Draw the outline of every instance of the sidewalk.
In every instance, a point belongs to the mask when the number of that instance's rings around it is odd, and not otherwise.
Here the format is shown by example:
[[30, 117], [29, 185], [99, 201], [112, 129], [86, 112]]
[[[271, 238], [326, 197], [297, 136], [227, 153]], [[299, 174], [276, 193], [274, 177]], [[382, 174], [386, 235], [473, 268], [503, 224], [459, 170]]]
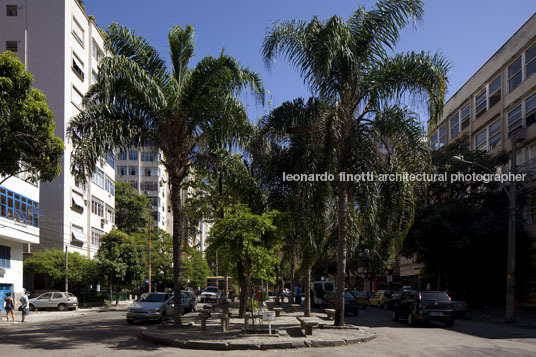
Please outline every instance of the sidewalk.
[[[27, 323], [38, 323], [63, 319], [97, 313], [104, 310], [100, 307], [92, 307], [90, 308], [80, 308], [76, 310], [60, 311], [53, 310], [49, 311], [40, 310], [38, 311], [30, 311], [30, 314], [26, 318]], [[109, 311], [126, 311], [127, 307], [132, 303], [128, 301], [121, 301], [118, 306], [111, 306]], [[20, 325], [22, 316], [20, 311], [15, 311], [15, 323]], [[7, 321], [5, 313], [2, 313], [0, 321], [0, 327], [7, 326]]]
[[[485, 322], [499, 324], [506, 324], [505, 317], [505, 308], [491, 308], [487, 311], [479, 310], [468, 311], [464, 318], [469, 319], [473, 321]], [[536, 328], [536, 307], [519, 307], [516, 316], [516, 322], [512, 325], [531, 328]]]
[[[313, 329], [313, 335], [305, 336], [296, 317], [303, 316], [303, 311], [292, 313], [289, 306], [284, 304], [285, 309], [272, 325], [272, 336], [266, 333], [269, 324], [256, 321], [256, 325], [265, 331], [255, 335], [243, 335], [244, 318], [238, 318], [238, 309], [230, 307], [231, 318], [229, 322], [229, 328], [227, 332], [222, 332], [220, 328], [220, 321], [217, 315], [221, 311], [217, 309], [213, 312], [214, 316], [207, 320], [207, 326], [206, 331], [202, 331], [197, 313], [189, 313], [183, 317], [183, 321], [192, 325], [182, 328], [177, 328], [173, 326], [171, 321], [142, 331], [142, 337], [153, 342], [176, 347], [190, 349], [221, 350], [240, 350], [249, 349], [258, 350], [291, 348], [341, 346], [365, 342], [375, 338], [376, 334], [369, 328], [350, 325], [339, 327], [333, 326], [333, 321], [328, 320], [325, 313], [312, 314], [311, 319], [320, 324]], [[264, 308], [265, 312], [270, 309]]]

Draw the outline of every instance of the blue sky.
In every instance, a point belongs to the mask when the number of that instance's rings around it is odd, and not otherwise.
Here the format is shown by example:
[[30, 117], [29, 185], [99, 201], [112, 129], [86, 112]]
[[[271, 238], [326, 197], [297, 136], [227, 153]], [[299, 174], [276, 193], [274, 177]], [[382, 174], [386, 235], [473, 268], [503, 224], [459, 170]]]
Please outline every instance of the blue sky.
[[[300, 96], [308, 97], [309, 93], [302, 80], [291, 66], [282, 59], [269, 69], [264, 64], [260, 50], [266, 30], [274, 21], [296, 19], [309, 20], [315, 15], [324, 20], [335, 14], [347, 19], [360, 4], [370, 9], [376, 1], [322, 0], [275, 0], [269, 1], [247, 0], [205, 0], [201, 1], [169, 0], [84, 0], [87, 13], [96, 17], [98, 25], [104, 28], [113, 22], [128, 26], [147, 39], [168, 60], [167, 33], [172, 25], [184, 26], [190, 24], [195, 27], [196, 61], [207, 55], [218, 56], [222, 49], [245, 65], [261, 74], [266, 88], [270, 90], [274, 106]], [[440, 51], [451, 61], [453, 67], [450, 74], [449, 97], [456, 92], [515, 31], [525, 23], [536, 10], [536, 0], [425, 0], [425, 13], [423, 21], [415, 27], [411, 26], [403, 32], [396, 52], [415, 50]], [[268, 109], [257, 106], [254, 99], [250, 96], [244, 99], [251, 119], [261, 116]]]

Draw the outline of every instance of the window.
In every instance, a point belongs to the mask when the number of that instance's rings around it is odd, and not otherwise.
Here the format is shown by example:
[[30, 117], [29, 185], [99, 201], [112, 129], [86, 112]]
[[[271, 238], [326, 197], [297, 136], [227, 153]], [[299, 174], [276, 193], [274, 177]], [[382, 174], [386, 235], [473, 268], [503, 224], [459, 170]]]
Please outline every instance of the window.
[[513, 64], [508, 67], [508, 82], [509, 92], [511, 92], [521, 84], [522, 80], [521, 61], [521, 57], [519, 57]]
[[446, 125], [443, 125], [439, 130], [439, 147], [446, 145], [447, 141], [447, 130]]
[[134, 180], [132, 181], [126, 181], [131, 184], [132, 187], [136, 190], [138, 190], [138, 181]]
[[83, 211], [85, 204], [82, 196], [79, 194], [75, 192], [72, 192], [71, 194], [72, 200], [72, 204], [71, 208]]
[[80, 91], [78, 91], [73, 85], [71, 93], [71, 100], [74, 105], [79, 109], [83, 108], [82, 107], [82, 102], [83, 96]]
[[6, 51], [10, 51], [15, 53], [18, 52], [18, 42], [16, 41], [6, 41]]
[[461, 110], [461, 130], [463, 130], [469, 125], [470, 121], [470, 105], [468, 104], [463, 108]]
[[100, 247], [101, 243], [101, 238], [104, 234], [104, 232], [100, 230], [93, 228], [91, 228], [91, 245], [94, 247]]
[[106, 217], [105, 217], [107, 222], [113, 224], [115, 224], [115, 213], [114, 209], [110, 206], [106, 205]]
[[498, 119], [489, 126], [489, 142], [490, 150], [494, 148], [500, 143], [501, 139], [501, 119]]
[[508, 132], [510, 132], [515, 129], [521, 126], [522, 126], [522, 107], [520, 103], [518, 106], [511, 110], [507, 113], [508, 117]]
[[129, 160], [138, 160], [138, 151], [129, 151]]
[[38, 203], [26, 197], [0, 186], [0, 216], [5, 217], [5, 218], [18, 221], [19, 223], [31, 225], [35, 227], [39, 227], [39, 216], [41, 216]]
[[105, 175], [103, 171], [101, 169], [97, 168], [96, 167], [95, 171], [92, 176], [91, 181], [101, 188], [104, 188], [105, 186]]
[[142, 172], [143, 176], [158, 176], [158, 168], [143, 168]]
[[95, 41], [93, 41], [92, 46], [92, 55], [93, 57], [97, 62], [98, 63], [103, 59], [104, 55], [103, 51], [100, 48]]
[[115, 185], [113, 181], [107, 176], [105, 178], [105, 190], [110, 194], [113, 196], [115, 195]]
[[6, 5], [6, 16], [16, 16], [18, 15], [17, 11], [18, 13], [17, 5]]
[[91, 82], [90, 84], [92, 85], [96, 83], [97, 81], [97, 74], [93, 69], [92, 71]]
[[106, 161], [111, 168], [114, 168], [115, 166], [115, 160], [113, 155], [111, 154], [107, 154], [106, 159]]
[[72, 56], [72, 69], [73, 71], [81, 81], [84, 81], [84, 65], [83, 63], [76, 54], [73, 53]]
[[127, 174], [127, 166], [118, 166], [118, 175], [121, 176], [126, 176]]
[[86, 239], [84, 235], [83, 228], [78, 226], [72, 225], [71, 229], [72, 237], [71, 243], [74, 245], [81, 247], [84, 243]]
[[489, 108], [493, 107], [493, 106], [501, 100], [501, 76], [499, 75], [498, 77], [491, 82], [488, 89], [489, 91]]
[[141, 155], [141, 161], [149, 162], [153, 162], [156, 161], [156, 156], [154, 152], [150, 151], [149, 152], [143, 151]]
[[92, 213], [96, 214], [97, 216], [104, 217], [104, 202], [92, 196]]
[[450, 120], [450, 127], [451, 135], [451, 139], [456, 137], [460, 131], [460, 128], [459, 113], [456, 113]]
[[533, 45], [533, 46], [528, 49], [525, 53], [525, 79], [529, 78], [530, 76], [536, 72], [536, 44]]
[[536, 122], [536, 94], [535, 94], [525, 100], [525, 126], [528, 127], [530, 126]]
[[72, 33], [73, 35], [81, 45], [83, 48], [84, 46], [84, 30], [75, 18], [73, 16], [72, 21]]
[[144, 192], [153, 191], [158, 191], [158, 182], [154, 181], [150, 181], [148, 182], [142, 182], [141, 185], [140, 190]]
[[485, 87], [480, 93], [476, 95], [475, 100], [475, 106], [476, 116], [477, 118], [484, 113], [487, 109], [487, 100], [486, 93], [487, 89]]
[[154, 207], [158, 207], [159, 205], [159, 197], [148, 197], [148, 198], [151, 202], [151, 206]]
[[475, 136], [475, 149], [478, 150], [487, 150], [486, 140], [487, 134], [486, 129], [485, 129], [479, 133]]
[[129, 166], [129, 175], [132, 176], [137, 176], [138, 172], [138, 167], [136, 166]]
[[10, 253], [10, 247], [6, 246], [0, 245], [0, 267], [5, 268], [10, 268], [10, 258], [11, 260]]

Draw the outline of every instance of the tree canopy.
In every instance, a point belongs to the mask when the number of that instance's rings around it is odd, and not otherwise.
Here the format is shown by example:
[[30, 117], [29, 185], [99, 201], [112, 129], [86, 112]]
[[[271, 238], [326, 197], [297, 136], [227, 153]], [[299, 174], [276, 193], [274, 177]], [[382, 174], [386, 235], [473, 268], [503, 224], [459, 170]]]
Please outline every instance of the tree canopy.
[[59, 175], [61, 168], [59, 163], [64, 151], [64, 146], [62, 140], [54, 135], [55, 124], [53, 118], [53, 114], [48, 108], [45, 95], [40, 91], [31, 87], [33, 76], [27, 72], [24, 65], [13, 53], [6, 51], [0, 55], [0, 125], [2, 129], [0, 133], [0, 176], [12, 176], [22, 172], [28, 172], [31, 180], [52, 181]]
[[115, 223], [118, 229], [124, 232], [138, 232], [147, 229], [148, 219], [151, 213], [150, 209], [151, 203], [149, 199], [144, 195], [137, 192], [129, 183], [121, 181], [117, 181], [115, 187]]

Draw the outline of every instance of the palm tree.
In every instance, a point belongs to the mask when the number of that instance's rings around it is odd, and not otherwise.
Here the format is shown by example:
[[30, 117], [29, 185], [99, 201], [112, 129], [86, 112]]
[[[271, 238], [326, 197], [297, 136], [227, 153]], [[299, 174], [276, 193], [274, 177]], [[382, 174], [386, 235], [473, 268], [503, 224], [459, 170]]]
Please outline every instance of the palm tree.
[[106, 31], [105, 47], [110, 55], [101, 62], [97, 79], [84, 98], [84, 110], [72, 120], [68, 127], [73, 146], [71, 169], [78, 179], [82, 180], [94, 171], [97, 161], [109, 153], [149, 140], [163, 153], [162, 163], [167, 171], [171, 190], [170, 197], [173, 213], [173, 250], [175, 325], [182, 325], [181, 310], [181, 259], [183, 214], [181, 204], [181, 185], [193, 165], [209, 157], [211, 152], [225, 147], [229, 148], [241, 143], [251, 130], [251, 126], [242, 103], [237, 99], [237, 93], [249, 88], [260, 101], [264, 102], [264, 90], [260, 77], [247, 68], [241, 67], [237, 61], [222, 52], [218, 58], [206, 57], [200, 60], [193, 70], [188, 68], [189, 64], [194, 55], [193, 28], [189, 25], [184, 29], [175, 25], [168, 34], [172, 69], [169, 73], [164, 61], [146, 41], [127, 28], [113, 23]]
[[[309, 23], [294, 20], [275, 24], [265, 37], [262, 50], [268, 64], [278, 56], [288, 59], [298, 70], [313, 94], [330, 103], [332, 110], [314, 129], [324, 134], [324, 145], [333, 156], [335, 174], [350, 173], [352, 169], [360, 168], [369, 171], [365, 159], [360, 164], [360, 154], [367, 154], [374, 159], [369, 163], [374, 164], [379, 155], [372, 155], [379, 142], [366, 139], [376, 118], [384, 117], [381, 113], [406, 97], [427, 98], [429, 112], [432, 117], [437, 118], [441, 111], [447, 86], [446, 74], [449, 66], [447, 61], [439, 54], [417, 53], [413, 52], [389, 56], [388, 51], [394, 48], [399, 38], [400, 30], [408, 25], [412, 19], [420, 20], [423, 15], [423, 4], [421, 0], [381, 0], [376, 3], [376, 8], [369, 11], [362, 7], [353, 13], [347, 21], [335, 15], [324, 22], [315, 17]], [[362, 197], [363, 189], [340, 179], [337, 184], [338, 208], [337, 276], [336, 325], [344, 325], [344, 293], [348, 220], [348, 205], [356, 206], [348, 200], [356, 193]], [[419, 144], [417, 139], [407, 144]]]

